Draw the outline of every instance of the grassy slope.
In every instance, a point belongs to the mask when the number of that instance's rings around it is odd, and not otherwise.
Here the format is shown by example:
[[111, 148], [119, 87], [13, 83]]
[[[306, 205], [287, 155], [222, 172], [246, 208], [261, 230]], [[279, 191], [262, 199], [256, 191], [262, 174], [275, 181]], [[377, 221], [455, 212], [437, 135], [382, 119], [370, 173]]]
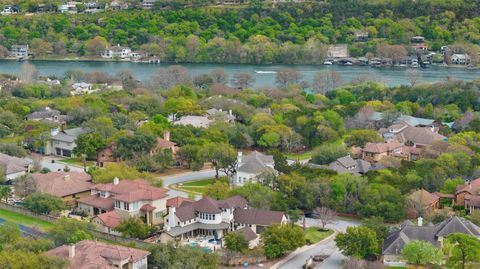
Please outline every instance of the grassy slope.
[[24, 215], [14, 212], [9, 211], [2, 209], [0, 209], [0, 218], [4, 219], [7, 221], [14, 223], [23, 225], [27, 227], [38, 229], [42, 231], [46, 231], [54, 226], [52, 223], [34, 218], [29, 216]]
[[333, 230], [323, 231], [319, 230], [319, 228], [317, 227], [310, 227], [306, 229], [305, 234], [306, 239], [310, 241], [313, 245], [314, 244], [324, 239], [330, 235], [333, 234]]

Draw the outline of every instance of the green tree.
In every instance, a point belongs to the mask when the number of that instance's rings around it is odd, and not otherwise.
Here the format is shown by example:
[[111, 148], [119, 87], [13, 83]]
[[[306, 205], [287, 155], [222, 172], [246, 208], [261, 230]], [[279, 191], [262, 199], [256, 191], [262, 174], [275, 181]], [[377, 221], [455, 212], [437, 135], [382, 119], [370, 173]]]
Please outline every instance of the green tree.
[[115, 229], [120, 232], [123, 236], [131, 238], [135, 238], [144, 239], [149, 235], [149, 229], [148, 225], [143, 222], [140, 218], [132, 217], [122, 221]]
[[11, 194], [11, 188], [8, 186], [0, 186], [0, 201], [3, 200], [7, 201]]
[[157, 267], [158, 268], [171, 268], [178, 269], [182, 268], [201, 269], [214, 269], [218, 268], [220, 261], [219, 256], [214, 253], [205, 253], [199, 248], [194, 248], [186, 246], [181, 246], [177, 247], [170, 243], [168, 244], [156, 244], [148, 250], [152, 253], [149, 255], [148, 262], [149, 268]]
[[[12, 242], [7, 244], [2, 247], [6, 251], [12, 251], [19, 250], [37, 253], [41, 253], [49, 250], [55, 247], [55, 246], [54, 242], [48, 239], [44, 238], [39, 238], [21, 237], [22, 238], [18, 238]], [[19, 235], [20, 237], [20, 232], [19, 231]]]
[[315, 148], [313, 151], [312, 156], [312, 161], [317, 164], [327, 164], [341, 157], [345, 156], [349, 153], [348, 152], [344, 145], [343, 145], [336, 143], [333, 143], [329, 144], [325, 144]]
[[93, 230], [95, 228], [93, 224], [88, 222], [80, 221], [74, 219], [64, 218], [59, 218], [55, 223], [48, 233], [48, 235], [55, 243], [55, 245], [72, 244], [76, 243], [80, 241], [88, 239], [92, 239], [92, 236], [90, 230]]
[[416, 265], [436, 264], [440, 263], [442, 256], [441, 251], [430, 243], [425, 241], [419, 240], [414, 240], [407, 243], [402, 250], [402, 256], [408, 263]]
[[345, 233], [341, 233], [336, 236], [335, 240], [337, 247], [341, 250], [344, 255], [364, 259], [370, 259], [375, 257], [380, 254], [380, 249], [375, 232], [369, 228], [360, 226], [361, 227], [348, 227]]
[[480, 241], [475, 237], [470, 235], [458, 233], [454, 233], [447, 237], [447, 242], [452, 245], [446, 264], [447, 264], [448, 268], [458, 268], [462, 269], [471, 268], [475, 268], [480, 261]]
[[106, 141], [99, 133], [93, 132], [95, 133], [90, 133], [82, 134], [75, 140], [76, 146], [73, 150], [73, 153], [78, 156], [85, 154], [87, 159], [93, 160], [97, 158], [97, 151], [101, 149], [108, 147]]
[[24, 201], [24, 206], [31, 211], [40, 214], [49, 214], [53, 212], [58, 212], [62, 210], [67, 209], [62, 199], [58, 197], [45, 193], [41, 193], [37, 192], [29, 195]]
[[366, 143], [371, 142], [379, 142], [383, 141], [383, 140], [375, 130], [361, 129], [363, 130], [353, 130], [347, 137], [345, 141], [345, 143], [349, 146], [353, 146], [364, 147]]
[[50, 256], [42, 254], [37, 254], [37, 253], [19, 250], [15, 250], [11, 251], [0, 251], [0, 268], [19, 269], [31, 268], [42, 269], [61, 269], [66, 267], [68, 263], [64, 260], [57, 257]]
[[249, 248], [249, 243], [243, 234], [244, 233], [238, 232], [230, 232], [232, 233], [228, 233], [224, 238], [227, 251], [228, 250], [236, 252], [240, 252], [242, 253]]
[[174, 159], [171, 149], [160, 149], [154, 156], [155, 163], [159, 166], [160, 173], [161, 172], [162, 172], [173, 165], [175, 160]]
[[92, 56], [100, 56], [104, 51], [107, 48], [108, 44], [105, 38], [98, 36], [97, 36], [92, 39], [86, 41], [85, 44], [86, 53]]
[[153, 177], [149, 174], [140, 172], [133, 167], [128, 166], [125, 162], [120, 162], [116, 163], [110, 163], [105, 165], [105, 169], [95, 169], [91, 172], [93, 183], [108, 183], [113, 182], [113, 178], [119, 178], [123, 180], [132, 180], [140, 178], [146, 179], [150, 180]]
[[0, 225], [0, 251], [6, 243], [7, 244], [12, 243], [21, 238], [21, 232], [18, 226], [18, 225], [11, 223], [7, 222]]
[[207, 186], [205, 190], [204, 195], [210, 197], [214, 199], [221, 200], [229, 197], [230, 189], [228, 182], [218, 181], [217, 180], [214, 184]]
[[261, 239], [264, 245], [265, 256], [270, 259], [276, 258], [282, 256], [287, 252], [292, 251], [299, 247], [303, 246], [305, 243], [305, 236], [303, 231], [300, 227], [296, 226], [286, 225], [273, 225], [264, 229], [261, 234]]
[[234, 172], [235, 167], [237, 159], [237, 155], [235, 151], [231, 145], [223, 143], [210, 143], [203, 146], [200, 153], [204, 160], [209, 161], [212, 165], [216, 171], [215, 178], [219, 180], [219, 171], [225, 172], [228, 176]]

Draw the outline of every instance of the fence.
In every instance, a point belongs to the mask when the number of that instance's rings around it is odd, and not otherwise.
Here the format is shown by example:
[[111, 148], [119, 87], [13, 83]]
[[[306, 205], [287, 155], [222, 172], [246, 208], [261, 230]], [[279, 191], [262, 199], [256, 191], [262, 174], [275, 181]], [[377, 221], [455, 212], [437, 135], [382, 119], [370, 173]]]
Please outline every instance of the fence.
[[[98, 231], [99, 230], [90, 230], [92, 235], [95, 237], [114, 242], [122, 244], [133, 245], [141, 247], [146, 248], [153, 245], [153, 243], [149, 243], [144, 241], [139, 240], [110, 234]], [[31, 211], [23, 207], [18, 206], [5, 203], [6, 202], [0, 202], [0, 208], [3, 209], [21, 214], [52, 223], [56, 221], [58, 218], [48, 215], [38, 214]]]

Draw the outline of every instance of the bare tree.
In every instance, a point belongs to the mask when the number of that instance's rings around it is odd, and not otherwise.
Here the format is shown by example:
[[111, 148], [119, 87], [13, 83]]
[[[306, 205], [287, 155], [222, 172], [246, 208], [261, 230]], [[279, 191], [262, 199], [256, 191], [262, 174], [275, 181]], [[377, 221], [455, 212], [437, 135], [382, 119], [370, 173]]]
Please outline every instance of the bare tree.
[[228, 77], [224, 70], [225, 69], [218, 68], [211, 71], [210, 75], [213, 79], [214, 83], [221, 84], [223, 84], [227, 82]]
[[13, 183], [15, 193], [21, 197], [25, 197], [37, 191], [38, 189], [37, 183], [31, 174], [27, 174], [22, 176], [15, 179]]
[[420, 77], [420, 72], [416, 69], [408, 69], [406, 72], [407, 79], [409, 80], [411, 88], [412, 87], [414, 87], [418, 81]]
[[158, 71], [152, 78], [152, 82], [154, 87], [158, 87], [162, 89], [168, 89], [175, 85], [183, 84], [188, 85], [192, 84], [192, 78], [189, 73], [188, 69], [178, 65], [174, 65], [167, 68], [163, 68]]
[[233, 84], [237, 87], [242, 89], [247, 88], [253, 86], [255, 79], [251, 74], [247, 73], [236, 73], [234, 76]]
[[33, 65], [28, 63], [24, 63], [21, 68], [21, 80], [26, 83], [31, 83], [38, 79], [38, 72], [37, 68]]
[[290, 84], [298, 84], [302, 78], [303, 76], [301, 73], [294, 69], [288, 68], [286, 69], [282, 69], [277, 72], [275, 82], [280, 86], [284, 88], [285, 88]]
[[353, 257], [346, 261], [345, 261], [342, 268], [345, 269], [365, 269], [366, 267], [366, 261], [356, 258]]
[[342, 85], [342, 80], [341, 75], [337, 72], [333, 70], [329, 70], [331, 71], [322, 71], [315, 74], [313, 83], [312, 84], [312, 88], [316, 91], [321, 93], [324, 94], [329, 91], [333, 90], [338, 87]]
[[314, 217], [319, 219], [322, 225], [322, 229], [324, 229], [327, 224], [329, 224], [333, 223], [336, 215], [337, 215], [335, 211], [334, 211], [329, 208], [325, 207], [321, 207], [319, 208], [315, 208], [313, 212], [313, 215]]
[[376, 53], [378, 57], [386, 58], [390, 58], [393, 62], [397, 62], [408, 55], [408, 52], [404, 46], [400, 45], [379, 45], [377, 48]]

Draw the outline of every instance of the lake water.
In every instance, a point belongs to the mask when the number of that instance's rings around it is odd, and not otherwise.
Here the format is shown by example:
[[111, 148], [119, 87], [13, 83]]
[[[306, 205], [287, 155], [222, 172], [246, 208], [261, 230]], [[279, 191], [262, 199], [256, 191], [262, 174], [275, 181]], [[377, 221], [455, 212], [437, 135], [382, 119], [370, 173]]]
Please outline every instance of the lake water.
[[[324, 70], [334, 70], [340, 74], [343, 82], [349, 82], [354, 78], [360, 76], [364, 76], [384, 83], [390, 86], [409, 84], [407, 73], [407, 68], [398, 67], [384, 68], [374, 68], [366, 66], [348, 66], [300, 65], [259, 65], [237, 64], [182, 64], [193, 75], [208, 73], [217, 68], [222, 68], [231, 79], [235, 73], [246, 72], [252, 74], [255, 78], [255, 87], [261, 87], [274, 85], [275, 81], [275, 73], [268, 73], [259, 74], [254, 71], [276, 71], [283, 68], [294, 68], [303, 74], [303, 80], [311, 82], [316, 72]], [[161, 68], [169, 67], [169, 64], [154, 64], [123, 62], [70, 61], [28, 61], [32, 64], [35, 65], [41, 75], [52, 75], [61, 76], [66, 70], [79, 70], [85, 72], [99, 71], [108, 73], [113, 75], [124, 70], [130, 70], [136, 78], [143, 81], [147, 80]], [[417, 68], [420, 76], [417, 83], [428, 83], [444, 81], [449, 77], [461, 80], [472, 80], [480, 77], [480, 70], [470, 70], [463, 68], [449, 68], [432, 66], [426, 69]], [[15, 75], [20, 74], [22, 62], [12, 61], [0, 61], [0, 73], [5, 73]]]

